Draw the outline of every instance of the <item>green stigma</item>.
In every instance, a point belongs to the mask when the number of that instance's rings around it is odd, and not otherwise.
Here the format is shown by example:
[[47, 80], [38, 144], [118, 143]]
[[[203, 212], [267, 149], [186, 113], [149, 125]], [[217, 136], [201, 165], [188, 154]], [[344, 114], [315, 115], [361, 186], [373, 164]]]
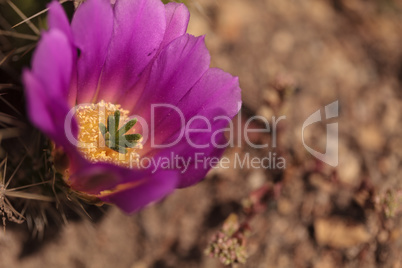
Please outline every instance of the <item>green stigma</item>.
[[127, 148], [132, 148], [136, 146], [142, 137], [142, 134], [126, 134], [136, 123], [138, 119], [133, 119], [129, 121], [125, 124], [119, 129], [120, 115], [120, 111], [116, 110], [113, 115], [108, 116], [107, 121], [107, 127], [103, 123], [99, 123], [99, 128], [105, 140], [105, 145], [111, 149], [119, 153], [123, 154], [127, 154]]

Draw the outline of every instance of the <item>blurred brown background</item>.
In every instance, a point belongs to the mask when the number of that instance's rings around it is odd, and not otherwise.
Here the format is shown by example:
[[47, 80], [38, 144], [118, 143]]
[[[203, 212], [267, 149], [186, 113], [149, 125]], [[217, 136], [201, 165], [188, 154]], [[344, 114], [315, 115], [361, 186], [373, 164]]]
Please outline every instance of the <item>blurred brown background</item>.
[[[249, 256], [246, 264], [239, 267], [308, 267], [321, 268], [344, 267], [402, 267], [402, 225], [400, 213], [402, 206], [402, 124], [402, 2], [397, 0], [187, 0], [191, 15], [189, 32], [195, 35], [206, 34], [206, 43], [211, 52], [213, 65], [239, 77], [244, 101], [239, 128], [250, 116], [259, 115], [267, 118], [287, 116], [278, 126], [277, 147], [257, 150], [243, 144], [242, 148], [230, 148], [225, 155], [232, 159], [235, 154], [262, 157], [273, 151], [286, 159], [286, 169], [213, 169], [204, 181], [193, 187], [177, 191], [163, 201], [129, 217], [112, 207], [96, 221], [83, 220], [70, 222], [67, 226], [52, 232], [51, 226], [45, 231], [44, 240], [31, 239], [21, 228], [11, 228], [5, 232], [0, 232], [0, 267], [122, 267], [135, 268], [156, 267], [223, 267], [219, 260], [207, 257], [204, 252], [212, 235], [217, 232], [230, 214], [235, 213], [244, 221], [242, 201], [262, 186], [275, 188], [277, 193], [264, 200], [266, 207], [250, 220], [250, 235], [247, 240], [246, 248]], [[335, 120], [339, 125], [339, 165], [335, 168], [318, 161], [307, 152], [302, 143], [301, 131], [304, 120], [315, 111], [336, 100], [339, 100], [339, 117]], [[325, 123], [306, 129], [305, 142], [318, 151], [325, 151]], [[272, 137], [266, 133], [250, 136], [254, 143], [272, 143]]]

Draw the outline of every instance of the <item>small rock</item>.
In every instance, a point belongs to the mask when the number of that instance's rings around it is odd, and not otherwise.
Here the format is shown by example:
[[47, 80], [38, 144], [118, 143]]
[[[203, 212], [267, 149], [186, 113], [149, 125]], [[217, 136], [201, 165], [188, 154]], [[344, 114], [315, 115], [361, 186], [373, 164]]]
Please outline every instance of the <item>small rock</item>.
[[220, 12], [218, 17], [217, 26], [217, 30], [219, 35], [223, 37], [225, 41], [229, 41], [234, 42], [238, 40], [242, 37], [243, 30], [250, 21], [252, 17], [252, 10], [250, 10], [250, 5], [245, 1], [233, 0], [228, 1], [220, 1]]
[[285, 31], [279, 31], [273, 35], [272, 42], [272, 47], [275, 52], [282, 53], [289, 53], [292, 49], [294, 45], [294, 37], [289, 32]]
[[249, 184], [251, 188], [251, 190], [255, 190], [261, 187], [265, 182], [265, 177], [264, 173], [261, 169], [257, 169], [250, 174], [247, 179]]
[[359, 132], [358, 135], [357, 140], [364, 150], [375, 151], [381, 151], [385, 144], [384, 136], [383, 135], [380, 131], [379, 127], [376, 125], [369, 125], [371, 126], [362, 127]]
[[361, 168], [359, 167], [361, 166], [360, 161], [360, 157], [357, 155], [348, 150], [344, 151], [340, 150], [339, 157], [340, 162], [337, 170], [339, 175], [339, 179], [341, 183], [352, 186], [353, 187], [360, 185], [361, 181], [360, 172]]
[[364, 225], [360, 224], [349, 224], [344, 220], [336, 218], [329, 218], [327, 219], [320, 219], [316, 220], [314, 224], [315, 231], [315, 235], [318, 245], [329, 246], [339, 249], [352, 247], [368, 242], [371, 238], [371, 236], [366, 229]]
[[265, 119], [270, 120], [271, 120], [274, 115], [274, 113], [273, 109], [267, 106], [262, 106], [258, 109], [257, 114], [258, 115], [263, 116]]
[[279, 199], [277, 204], [279, 213], [283, 214], [284, 215], [290, 215], [293, 211], [293, 207], [294, 207], [290, 201], [286, 199], [282, 198], [280, 199]]
[[384, 243], [388, 241], [387, 240], [389, 239], [389, 233], [387, 231], [383, 230], [378, 234], [377, 238], [380, 243]]
[[275, 106], [275, 107], [279, 106], [281, 99], [280, 101], [280, 97], [277, 91], [271, 90], [265, 90], [263, 94], [263, 99], [271, 106]]

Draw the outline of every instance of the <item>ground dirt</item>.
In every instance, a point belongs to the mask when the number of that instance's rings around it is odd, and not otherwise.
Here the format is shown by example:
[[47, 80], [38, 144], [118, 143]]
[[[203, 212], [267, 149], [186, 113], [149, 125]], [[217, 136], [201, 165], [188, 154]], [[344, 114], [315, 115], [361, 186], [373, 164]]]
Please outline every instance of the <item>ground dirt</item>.
[[[134, 215], [128, 217], [114, 207], [97, 214], [93, 220], [71, 220], [67, 225], [56, 230], [51, 226], [45, 230], [43, 240], [30, 238], [25, 228], [11, 225], [6, 232], [0, 232], [0, 267], [51, 267], [104, 268], [224, 267], [219, 261], [204, 254], [210, 239], [231, 213], [236, 213], [242, 221], [245, 217], [242, 201], [263, 186], [277, 190], [264, 202], [265, 206], [249, 222], [250, 231], [246, 245], [248, 260], [239, 267], [305, 268], [360, 267], [402, 267], [402, 223], [398, 208], [402, 204], [388, 198], [401, 196], [402, 184], [402, 5], [400, 1], [384, 0], [373, 1], [353, 0], [188, 0], [191, 16], [189, 32], [198, 35], [206, 34], [206, 43], [212, 55], [212, 64], [239, 77], [242, 90], [243, 106], [241, 113], [234, 121], [235, 128], [242, 130], [248, 118], [258, 115], [268, 119], [272, 128], [272, 118], [286, 117], [277, 123], [276, 137], [268, 133], [254, 133], [249, 136], [250, 142], [258, 144], [270, 144], [268, 148], [256, 149], [249, 146], [242, 135], [236, 135], [242, 142], [241, 146], [228, 149], [224, 156], [235, 161], [236, 156], [264, 157], [273, 154], [286, 160], [286, 168], [247, 168], [213, 169], [202, 182], [192, 187], [178, 190], [172, 195]], [[327, 123], [339, 123], [339, 165], [332, 167], [314, 158], [304, 147], [302, 141], [302, 124], [312, 113], [335, 101], [339, 101], [339, 117], [306, 128], [304, 138], [307, 145], [321, 152], [325, 151]], [[253, 121], [252, 127], [264, 127], [261, 122]]]

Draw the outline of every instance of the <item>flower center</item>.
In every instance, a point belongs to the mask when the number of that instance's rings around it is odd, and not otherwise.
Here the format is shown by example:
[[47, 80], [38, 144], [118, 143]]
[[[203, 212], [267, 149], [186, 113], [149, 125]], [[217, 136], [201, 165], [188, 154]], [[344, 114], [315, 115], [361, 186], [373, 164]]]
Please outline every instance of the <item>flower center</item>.
[[107, 103], [102, 101], [96, 104], [79, 106], [76, 111], [76, 117], [78, 121], [79, 129], [78, 140], [79, 142], [78, 147], [85, 158], [92, 162], [106, 162], [129, 168], [131, 168], [135, 162], [139, 161], [139, 155], [136, 151], [142, 148], [142, 135], [134, 133], [134, 126], [137, 120], [128, 118], [128, 111], [123, 109], [118, 105]]

